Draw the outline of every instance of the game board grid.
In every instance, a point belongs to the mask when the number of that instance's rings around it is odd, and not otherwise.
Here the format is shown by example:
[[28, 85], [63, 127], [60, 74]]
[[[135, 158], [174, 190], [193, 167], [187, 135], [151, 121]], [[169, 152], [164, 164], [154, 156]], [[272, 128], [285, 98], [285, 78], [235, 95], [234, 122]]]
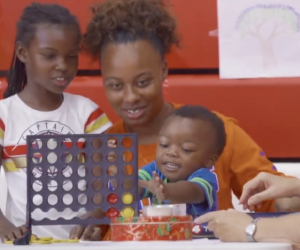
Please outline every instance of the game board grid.
[[[115, 207], [120, 211], [126, 207], [131, 207], [137, 216], [138, 212], [138, 169], [137, 138], [136, 134], [85, 135], [69, 135], [43, 135], [27, 136], [28, 155], [27, 160], [27, 199], [30, 218], [32, 225], [82, 224], [88, 224], [92, 223], [101, 224], [109, 224], [111, 220], [107, 217], [102, 219], [90, 218], [83, 220], [77, 217], [69, 220], [60, 217], [56, 220], [51, 220], [47, 218], [40, 220], [31, 219], [31, 213], [36, 209], [40, 209], [44, 212], [48, 212], [51, 208], [55, 208], [59, 213], [69, 207], [74, 213], [83, 208], [88, 211], [92, 211], [96, 208], [100, 208], [106, 212], [111, 207]], [[123, 204], [122, 199], [123, 193], [132, 193], [134, 199], [133, 203], [129, 205]], [[107, 200], [107, 196], [112, 193], [117, 194], [119, 198], [118, 202], [112, 206]], [[124, 176], [122, 168], [129, 163], [133, 168], [133, 174], [129, 176]], [[54, 165], [58, 170], [58, 175], [54, 177], [48, 176], [47, 170], [50, 165]], [[66, 152], [71, 153], [73, 157], [70, 163], [63, 163], [60, 156]], [[97, 179], [102, 180], [102, 189], [99, 191], [93, 191], [92, 182]], [[54, 152], [58, 157], [56, 163], [52, 164], [47, 162], [47, 156], [50, 152]], [[51, 194], [57, 195], [58, 203], [55, 205], [48, 204], [46, 197]], [[96, 165], [102, 166], [102, 175], [99, 177], [95, 177], [92, 172], [92, 168]], [[92, 199], [93, 195], [98, 193], [102, 194], [103, 202], [99, 205], [94, 204]], [[118, 173], [112, 177], [107, 174], [107, 170], [110, 165], [115, 165], [118, 169]], [[127, 179], [132, 180], [132, 187], [129, 191], [122, 188], [122, 180]], [[50, 191], [46, 185], [50, 180], [55, 180], [58, 184], [56, 191]], [[125, 148], [120, 141], [128, 136], [132, 140], [132, 144], [131, 148]], [[118, 156], [115, 162], [109, 162], [105, 156], [112, 151], [116, 152]], [[107, 186], [108, 180], [116, 179], [118, 183], [117, 189], [113, 191]], [[64, 194], [70, 194], [73, 198], [73, 202], [69, 205], [65, 205], [62, 201]], [[130, 151], [133, 155], [133, 159], [129, 162], [125, 162], [121, 156], [126, 151]], [[33, 203], [33, 196], [39, 194], [43, 196], [43, 203], [38, 206]], [[93, 152], [100, 152], [102, 155], [102, 161], [96, 164], [92, 159]], [[119, 144], [114, 148], [109, 148], [105, 142], [111, 138], [115, 138]], [[76, 198], [79, 194], [83, 194], [87, 195], [88, 199], [85, 205], [80, 204]], [[44, 184], [41, 190], [37, 192], [32, 188], [33, 184], [37, 179]], [[66, 192], [63, 188], [62, 184], [66, 180], [70, 180], [73, 184], [73, 188]], [[51, 150], [47, 148], [47, 141], [54, 138], [57, 142], [57, 147]], [[36, 165], [32, 160], [32, 158], [38, 151], [43, 157], [42, 161]], [[78, 190], [77, 183], [81, 180], [87, 181], [87, 186], [85, 191]], [[63, 176], [62, 169], [68, 165], [72, 170], [72, 175], [68, 177]], [[35, 178], [32, 173], [36, 166], [40, 167], [43, 173], [39, 178]], [[82, 152], [86, 154], [86, 163], [77, 162], [77, 154]], [[83, 165], [87, 169], [85, 177], [80, 177], [77, 172], [78, 168]], [[74, 145], [70, 148], [63, 148], [63, 142], [66, 138], [71, 139]], [[95, 138], [99, 138], [102, 142], [101, 148], [97, 149], [93, 147], [92, 142]], [[80, 138], [85, 138], [85, 148], [78, 148], [76, 143]], [[40, 140], [43, 146], [38, 149], [32, 148], [32, 142]]]

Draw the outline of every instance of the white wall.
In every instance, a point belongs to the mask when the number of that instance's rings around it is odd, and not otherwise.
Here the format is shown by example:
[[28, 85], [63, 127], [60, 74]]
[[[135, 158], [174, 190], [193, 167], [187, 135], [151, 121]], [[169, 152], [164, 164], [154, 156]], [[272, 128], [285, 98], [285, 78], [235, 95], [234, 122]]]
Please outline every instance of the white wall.
[[[300, 163], [276, 163], [275, 166], [277, 167], [278, 171], [285, 173], [287, 175], [295, 176], [299, 178], [300, 178]], [[0, 207], [3, 213], [4, 212], [5, 214], [6, 208], [6, 203], [7, 191], [6, 182], [3, 170], [1, 167], [0, 182]], [[241, 206], [238, 205], [238, 201], [236, 197], [234, 195], [233, 197], [233, 201], [234, 207], [238, 210], [243, 211]]]
[[[300, 163], [275, 163], [274, 165], [276, 166], [278, 171], [281, 172], [285, 173], [285, 174], [290, 176], [294, 176], [300, 179]], [[242, 207], [238, 204], [238, 200], [234, 194], [232, 198], [232, 202], [234, 205], [235, 209], [240, 211], [244, 211]]]

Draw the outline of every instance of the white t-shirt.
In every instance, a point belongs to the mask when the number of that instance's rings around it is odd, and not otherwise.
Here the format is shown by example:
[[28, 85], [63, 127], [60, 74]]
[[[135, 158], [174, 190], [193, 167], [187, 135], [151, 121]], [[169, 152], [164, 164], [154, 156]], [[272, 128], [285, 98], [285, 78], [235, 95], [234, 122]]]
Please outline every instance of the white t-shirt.
[[[27, 135], [50, 135], [96, 133], [102, 133], [112, 125], [103, 111], [93, 102], [89, 99], [82, 96], [64, 93], [64, 100], [61, 106], [57, 109], [53, 111], [45, 112], [35, 110], [29, 107], [16, 95], [0, 101], [0, 144], [3, 148], [2, 165], [4, 167], [8, 189], [6, 214], [6, 218], [16, 226], [25, 225], [26, 217], [26, 181], [27, 177], [26, 170], [26, 151], [27, 153], [26, 139]], [[33, 233], [39, 237], [52, 237], [58, 239], [65, 239], [69, 238], [69, 234], [74, 225], [68, 225], [64, 226], [33, 226]], [[61, 212], [49, 211], [46, 215], [40, 211], [34, 211], [32, 217], [36, 219], [46, 217], [51, 218], [56, 217], [74, 217], [74, 213], [70, 211]], [[50, 190], [51, 182], [47, 184]], [[35, 187], [38, 187], [39, 183], [35, 183]]]

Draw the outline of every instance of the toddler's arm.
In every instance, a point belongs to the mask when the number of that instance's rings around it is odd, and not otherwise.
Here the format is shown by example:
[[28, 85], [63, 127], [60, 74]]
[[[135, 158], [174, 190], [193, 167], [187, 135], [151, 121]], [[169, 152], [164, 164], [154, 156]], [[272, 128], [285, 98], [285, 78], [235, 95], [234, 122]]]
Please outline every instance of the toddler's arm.
[[208, 208], [212, 208], [215, 204], [216, 200], [216, 194], [218, 185], [214, 174], [210, 170], [203, 168], [195, 172], [186, 180], [180, 181], [173, 183], [169, 183], [165, 184], [165, 187], [167, 196], [166, 199], [173, 203], [185, 203], [194, 205], [198, 204], [202, 204], [206, 201]]

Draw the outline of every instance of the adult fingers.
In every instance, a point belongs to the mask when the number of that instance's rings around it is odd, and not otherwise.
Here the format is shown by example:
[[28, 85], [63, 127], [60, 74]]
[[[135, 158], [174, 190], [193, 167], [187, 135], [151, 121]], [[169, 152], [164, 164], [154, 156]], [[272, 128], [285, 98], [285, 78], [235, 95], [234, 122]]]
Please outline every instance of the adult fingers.
[[214, 232], [213, 233], [215, 237], [215, 238], [219, 238], [219, 233], [218, 233], [219, 231], [217, 225], [218, 224], [214, 221], [212, 221], [208, 223], [207, 227], [210, 232]]
[[88, 225], [83, 231], [83, 232], [80, 238], [83, 240], [91, 240], [91, 237], [93, 233], [94, 227], [93, 225]]
[[236, 210], [231, 208], [232, 209], [228, 209], [227, 211], [232, 212], [236, 212]]
[[90, 240], [94, 241], [98, 241], [101, 240], [101, 228], [100, 228], [96, 226], [94, 226], [90, 239]]
[[256, 205], [266, 200], [270, 200], [275, 198], [274, 195], [274, 191], [270, 188], [266, 190], [259, 193], [255, 194], [249, 198], [248, 203], [251, 207], [251, 205]]
[[196, 224], [200, 224], [207, 223], [211, 221], [215, 220], [218, 215], [220, 211], [215, 211], [217, 212], [210, 212], [203, 215], [195, 219], [194, 221]]
[[76, 226], [71, 230], [69, 238], [72, 239], [80, 239], [83, 233], [84, 229], [82, 226], [78, 225]]
[[248, 203], [248, 199], [251, 197], [255, 190], [259, 187], [260, 183], [259, 177], [258, 176], [253, 179], [247, 182], [243, 187], [242, 195], [241, 196], [239, 202], [239, 204], [246, 204]]
[[262, 192], [266, 189], [266, 183], [270, 182], [270, 180], [275, 176], [269, 173], [261, 172], [256, 177], [249, 181], [244, 185], [242, 194], [240, 198], [240, 204], [244, 204], [249, 202], [248, 201], [250, 198], [251, 197], [257, 193]]
[[77, 226], [76, 226], [72, 228], [69, 235], [69, 239], [75, 239], [75, 235], [77, 230]]
[[207, 228], [210, 232], [214, 232], [216, 224], [215, 221], [211, 221], [207, 224]]

